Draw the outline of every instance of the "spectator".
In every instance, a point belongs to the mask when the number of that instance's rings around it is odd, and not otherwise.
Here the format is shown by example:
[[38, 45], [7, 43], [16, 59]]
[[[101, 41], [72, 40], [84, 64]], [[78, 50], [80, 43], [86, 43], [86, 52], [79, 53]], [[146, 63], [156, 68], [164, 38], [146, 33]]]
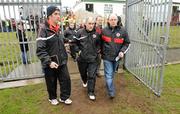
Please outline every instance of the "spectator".
[[10, 26], [8, 18], [7, 20], [6, 18], [5, 23], [6, 32], [9, 32], [9, 26]]
[[[96, 21], [95, 28], [97, 33], [101, 34], [102, 30], [102, 23], [103, 21], [102, 16], [98, 16], [96, 17]], [[100, 50], [98, 50], [99, 54], [98, 55], [98, 59], [97, 57], [98, 64], [96, 74], [97, 77], [101, 77], [100, 72], [101, 59]]]
[[23, 64], [28, 64], [27, 50], [28, 51], [29, 50], [28, 45], [28, 44], [26, 36], [25, 31], [23, 27], [23, 23], [21, 22], [20, 21], [17, 25], [18, 31], [17, 29], [16, 35], [18, 39], [20, 44], [20, 48], [22, 57], [22, 60]]
[[[69, 20], [69, 25], [67, 29], [67, 30], [64, 31], [64, 37], [68, 39], [69, 40], [73, 40], [76, 35], [76, 26], [75, 28], [76, 25], [73, 20], [71, 20], [73, 21]], [[70, 52], [71, 56], [74, 60], [75, 63], [76, 61], [76, 50], [77, 52], [76, 45], [74, 43], [70, 43]]]

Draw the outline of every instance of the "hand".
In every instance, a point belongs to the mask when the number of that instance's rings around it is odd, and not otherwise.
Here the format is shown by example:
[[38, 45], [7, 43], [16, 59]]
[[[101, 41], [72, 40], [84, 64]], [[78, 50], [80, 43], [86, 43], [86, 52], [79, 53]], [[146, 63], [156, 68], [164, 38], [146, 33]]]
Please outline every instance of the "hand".
[[51, 62], [49, 66], [51, 67], [49, 68], [53, 68], [57, 69], [59, 65], [57, 63], [53, 62]]
[[70, 43], [73, 41], [71, 40], [67, 41]]
[[102, 51], [99, 49], [98, 52], [98, 54]]
[[119, 56], [118, 54], [119, 58], [123, 58], [124, 57], [124, 53], [123, 52], [119, 52]]
[[78, 54], [79, 56], [81, 53], [81, 51], [79, 51]]
[[68, 44], [66, 44], [64, 45], [67, 53], [70, 53], [70, 45]]
[[67, 47], [69, 46], [69, 43], [65, 43], [64, 46]]

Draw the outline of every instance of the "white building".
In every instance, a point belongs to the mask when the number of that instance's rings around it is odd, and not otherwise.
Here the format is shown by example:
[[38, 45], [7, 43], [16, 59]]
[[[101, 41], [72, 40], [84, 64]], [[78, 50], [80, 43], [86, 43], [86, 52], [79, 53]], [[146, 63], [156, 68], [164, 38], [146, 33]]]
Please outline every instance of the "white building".
[[81, 0], [80, 2], [76, 2], [78, 3], [73, 7], [73, 11], [76, 12], [80, 10], [84, 10], [95, 13], [96, 14], [100, 15], [104, 17], [108, 16], [110, 13], [114, 13], [120, 16], [125, 14], [125, 8], [126, 0]]
[[[121, 16], [122, 20], [123, 24], [124, 23], [125, 15], [126, 4], [126, 0], [79, 0], [75, 6], [74, 5], [73, 10], [74, 12], [83, 11], [88, 11], [93, 13], [97, 15], [102, 15], [100, 16], [107, 17], [110, 13], [114, 13], [120, 16]], [[152, 10], [151, 13], [152, 18], [151, 16], [153, 22], [164, 22], [162, 21], [167, 20], [168, 17], [168, 13], [166, 13], [165, 19], [164, 18], [163, 16], [159, 16], [157, 19], [155, 16], [153, 18], [153, 15], [157, 15], [156, 14], [160, 15], [164, 14], [162, 12], [168, 12], [168, 5], [166, 4], [162, 5], [158, 5], [154, 6], [157, 8], [154, 8], [159, 10], [154, 12]], [[180, 20], [180, 0], [172, 0], [173, 4], [172, 2], [172, 23], [179, 23], [177, 19], [176, 19], [179, 15], [179, 22]], [[143, 17], [147, 18], [148, 13], [147, 13], [143, 15], [145, 16]], [[160, 0], [156, 0], [154, 1], [158, 1]]]

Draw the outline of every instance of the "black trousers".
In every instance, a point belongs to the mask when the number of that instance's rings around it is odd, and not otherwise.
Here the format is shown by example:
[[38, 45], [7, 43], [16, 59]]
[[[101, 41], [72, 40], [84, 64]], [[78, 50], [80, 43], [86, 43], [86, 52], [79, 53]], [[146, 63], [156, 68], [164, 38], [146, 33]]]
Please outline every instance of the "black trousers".
[[76, 50], [77, 50], [75, 45], [70, 45], [71, 58], [72, 57], [74, 59], [76, 59]]
[[98, 62], [84, 62], [78, 61], [78, 67], [81, 77], [82, 81], [84, 82], [82, 83], [87, 83], [88, 93], [88, 94], [90, 93], [94, 93], [96, 78], [97, 63]]
[[101, 61], [101, 56], [102, 55], [98, 54], [97, 61], [98, 65], [97, 66], [96, 75], [99, 75], [100, 71]]
[[65, 65], [59, 66], [58, 69], [54, 69], [50, 68], [49, 67], [44, 69], [46, 83], [47, 89], [49, 96], [49, 98], [50, 100], [58, 98], [57, 97], [57, 80], [59, 81], [60, 87], [60, 98], [63, 100], [65, 100], [69, 98], [71, 93], [71, 82], [68, 70], [66, 63]]

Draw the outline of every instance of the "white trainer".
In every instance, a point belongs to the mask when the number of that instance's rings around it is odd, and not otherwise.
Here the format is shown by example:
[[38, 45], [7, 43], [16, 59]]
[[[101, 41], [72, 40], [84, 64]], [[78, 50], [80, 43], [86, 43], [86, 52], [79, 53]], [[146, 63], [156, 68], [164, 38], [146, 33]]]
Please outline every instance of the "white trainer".
[[62, 103], [64, 103], [68, 105], [72, 103], [72, 100], [69, 98], [65, 100], [65, 101], [60, 98], [59, 97], [59, 101]]
[[91, 100], [95, 100], [95, 98], [96, 100], [95, 95], [89, 95], [89, 99]]
[[57, 99], [54, 99], [50, 100], [49, 98], [49, 102], [53, 105], [58, 105], [59, 103]]
[[87, 87], [87, 83], [83, 84], [85, 83], [82, 84], [85, 89]]

